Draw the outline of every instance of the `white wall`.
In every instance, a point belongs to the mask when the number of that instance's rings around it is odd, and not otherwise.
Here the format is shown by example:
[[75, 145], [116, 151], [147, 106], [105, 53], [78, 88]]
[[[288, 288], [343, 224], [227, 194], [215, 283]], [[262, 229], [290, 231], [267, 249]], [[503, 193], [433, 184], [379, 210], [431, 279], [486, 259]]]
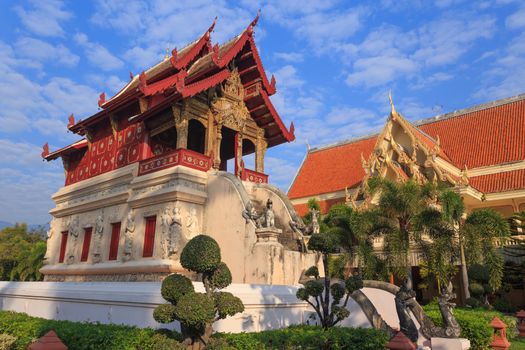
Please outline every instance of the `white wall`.
[[[30, 315], [50, 319], [123, 324], [158, 328], [166, 326], [156, 323], [152, 316], [153, 310], [157, 305], [165, 302], [160, 295], [160, 283], [152, 282], [0, 282], [0, 309], [26, 313]], [[245, 312], [215, 323], [216, 331], [229, 332], [256, 331], [281, 328], [294, 324], [306, 323], [312, 312], [308, 305], [295, 297], [298, 286], [257, 285], [253, 284], [232, 284], [226, 290], [239, 297], [245, 305]], [[349, 304], [351, 315], [343, 324], [354, 327], [371, 327], [370, 323], [358, 304], [351, 300]], [[196, 290], [204, 291], [201, 283], [195, 283]], [[372, 292], [386, 292], [376, 289]], [[171, 328], [179, 327], [172, 323]]]

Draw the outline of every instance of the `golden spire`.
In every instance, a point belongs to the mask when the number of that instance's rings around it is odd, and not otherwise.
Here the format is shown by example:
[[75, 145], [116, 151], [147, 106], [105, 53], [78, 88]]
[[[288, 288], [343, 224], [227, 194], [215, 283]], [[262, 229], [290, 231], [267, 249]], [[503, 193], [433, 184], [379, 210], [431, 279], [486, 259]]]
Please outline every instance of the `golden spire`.
[[391, 117], [395, 120], [398, 115], [399, 117], [399, 115], [395, 108], [392, 97], [392, 92], [390, 89], [389, 94], [389, 100], [391, 107]]
[[164, 60], [167, 60], [170, 56], [169, 51], [170, 51], [168, 46], [167, 48], [166, 46]]

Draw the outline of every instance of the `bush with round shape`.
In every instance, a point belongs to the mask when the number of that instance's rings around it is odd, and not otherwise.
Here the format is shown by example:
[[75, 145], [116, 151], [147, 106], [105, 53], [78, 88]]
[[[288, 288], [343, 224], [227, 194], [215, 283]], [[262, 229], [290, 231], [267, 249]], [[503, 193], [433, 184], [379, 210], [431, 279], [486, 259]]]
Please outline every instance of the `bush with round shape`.
[[320, 252], [324, 254], [329, 254], [337, 252], [337, 240], [335, 235], [327, 233], [320, 233], [314, 234], [310, 237], [308, 244], [308, 249]]
[[348, 292], [351, 293], [362, 288], [363, 288], [363, 281], [361, 277], [359, 276], [351, 276], [345, 280], [345, 287]]
[[208, 323], [212, 322], [215, 317], [215, 309], [213, 300], [203, 293], [192, 293], [184, 295], [180, 298], [174, 309], [176, 318], [178, 320], [187, 327], [192, 327], [199, 328]]
[[480, 305], [480, 301], [478, 299], [471, 297], [470, 297], [466, 299], [465, 304], [469, 307], [474, 308], [478, 308]]
[[318, 278], [319, 276], [319, 269], [316, 267], [318, 266], [311, 266], [311, 267], [306, 270], [305, 269], [304, 275], [308, 277]]
[[180, 260], [183, 267], [189, 270], [199, 273], [211, 273], [218, 267], [221, 261], [220, 247], [215, 240], [209, 236], [205, 235], [198, 235], [189, 241], [184, 248], [181, 254]]
[[334, 299], [335, 300], [339, 301], [344, 296], [346, 291], [344, 286], [339, 283], [335, 283], [330, 286], [331, 294]]
[[317, 280], [311, 280], [309, 281], [308, 281], [304, 284], [306, 292], [311, 296], [315, 298], [321, 295], [324, 289], [324, 286], [322, 282]]
[[195, 291], [192, 283], [190, 279], [185, 276], [178, 274], [171, 274], [164, 279], [161, 286], [161, 294], [164, 299], [172, 304], [176, 304], [179, 298], [184, 295]]
[[231, 284], [232, 280], [232, 276], [230, 271], [227, 265], [222, 261], [215, 270], [210, 274], [208, 278], [211, 289], [222, 289], [226, 287]]
[[484, 286], [478, 283], [470, 283], [469, 288], [471, 293], [473, 297], [478, 298], [482, 296], [484, 292]]
[[305, 288], [299, 288], [296, 293], [296, 297], [301, 300], [306, 301], [308, 300], [310, 296], [306, 290]]
[[175, 319], [175, 308], [173, 304], [161, 304], [154, 309], [153, 316], [154, 318], [157, 322], [165, 324], [173, 322]]
[[244, 306], [242, 302], [239, 298], [228, 292], [216, 292], [213, 296], [219, 319], [223, 319], [229, 316], [232, 316], [236, 314], [244, 311]]

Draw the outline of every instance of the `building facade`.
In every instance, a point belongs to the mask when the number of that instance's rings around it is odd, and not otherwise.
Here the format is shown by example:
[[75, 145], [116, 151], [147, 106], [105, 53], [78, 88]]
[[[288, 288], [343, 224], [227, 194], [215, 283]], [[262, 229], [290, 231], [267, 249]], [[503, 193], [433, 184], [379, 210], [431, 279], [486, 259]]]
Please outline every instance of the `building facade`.
[[[264, 156], [267, 148], [295, 140], [293, 124], [287, 129], [268, 97], [276, 92], [275, 78], [267, 78], [252, 35], [257, 17], [242, 33], [223, 45], [212, 45], [210, 37], [216, 22], [197, 40], [180, 50], [175, 49], [161, 62], [137, 76], [130, 76], [130, 82], [110, 100], [102, 93], [98, 102], [100, 112], [79, 121], [70, 115], [68, 129], [84, 138], [52, 153], [45, 144], [42, 156], [48, 161], [61, 158], [64, 166], [65, 184], [53, 197], [56, 207], [51, 210], [52, 218], [45, 263], [41, 271], [47, 281], [88, 281], [92, 280], [135, 281], [159, 280], [171, 272], [187, 273], [180, 264], [179, 256], [187, 241], [199, 234], [205, 233], [216, 239], [222, 249], [223, 259], [231, 269], [234, 283], [296, 284], [303, 269], [316, 263], [316, 256], [305, 252], [299, 231], [293, 228], [303, 226], [287, 197], [276, 188], [268, 184], [268, 176], [264, 172]], [[255, 153], [255, 170], [244, 167], [243, 156]], [[234, 166], [228, 170], [228, 161]]]

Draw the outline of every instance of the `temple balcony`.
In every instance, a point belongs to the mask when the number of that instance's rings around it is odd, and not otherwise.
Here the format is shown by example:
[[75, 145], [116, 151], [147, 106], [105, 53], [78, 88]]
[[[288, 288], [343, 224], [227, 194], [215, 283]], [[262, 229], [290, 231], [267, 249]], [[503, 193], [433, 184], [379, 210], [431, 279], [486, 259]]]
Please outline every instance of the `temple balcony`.
[[257, 183], [268, 183], [268, 175], [263, 173], [248, 169], [245, 168], [241, 170], [241, 180], [246, 181]]
[[139, 164], [138, 175], [140, 176], [164, 169], [180, 165], [205, 172], [211, 168], [212, 164], [211, 158], [200, 153], [186, 149], [182, 148], [172, 151], [140, 161]]

